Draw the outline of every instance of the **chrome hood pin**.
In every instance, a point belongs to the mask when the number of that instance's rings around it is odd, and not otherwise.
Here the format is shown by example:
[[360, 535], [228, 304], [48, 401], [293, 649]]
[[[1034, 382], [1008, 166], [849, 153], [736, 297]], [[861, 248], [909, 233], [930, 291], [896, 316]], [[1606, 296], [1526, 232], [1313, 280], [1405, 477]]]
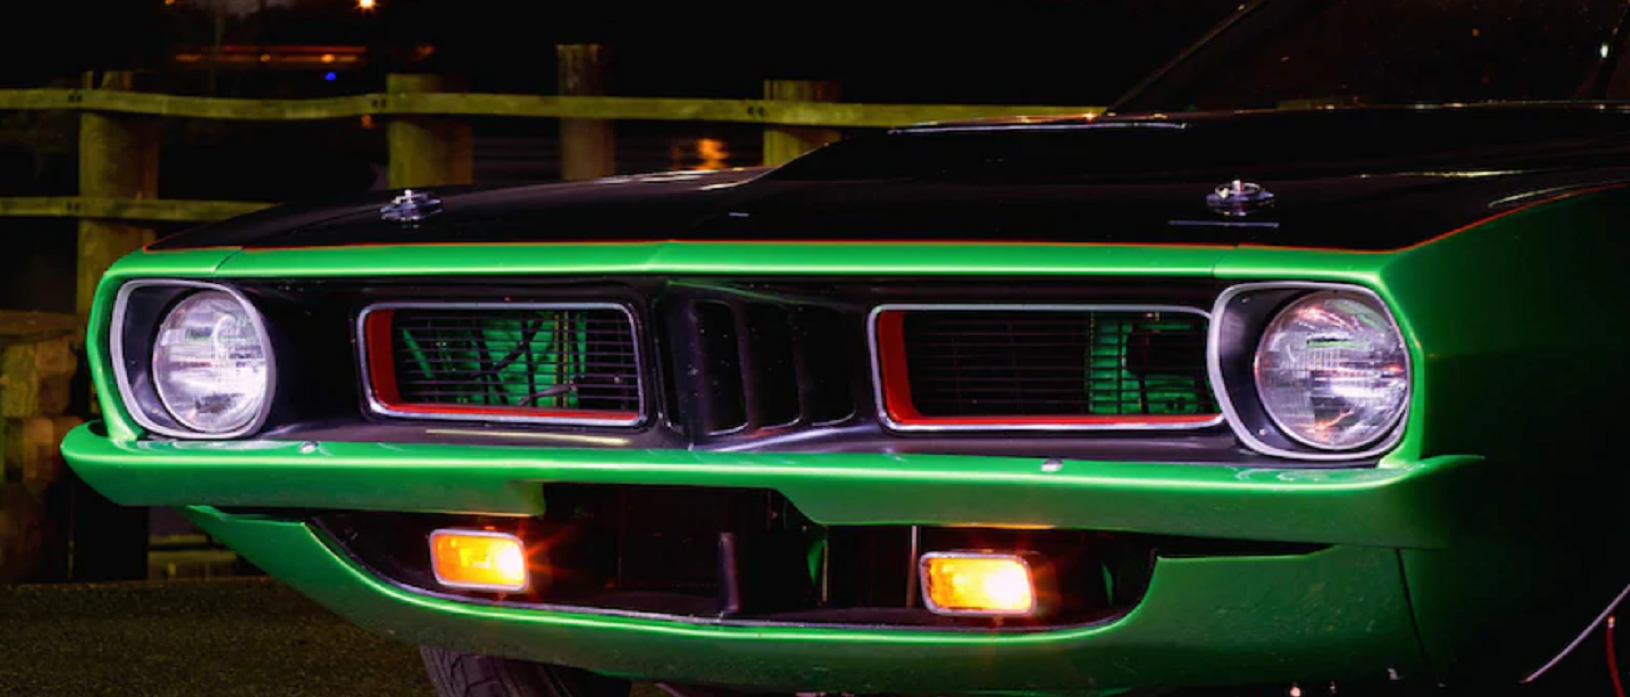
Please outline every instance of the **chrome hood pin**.
[[380, 213], [383, 220], [397, 222], [416, 222], [442, 211], [442, 201], [426, 193], [405, 189], [402, 194], [396, 197], [388, 204], [380, 208]]
[[1258, 184], [1237, 179], [1220, 187], [1207, 196], [1207, 204], [1210, 209], [1226, 217], [1243, 217], [1271, 205], [1276, 197]]

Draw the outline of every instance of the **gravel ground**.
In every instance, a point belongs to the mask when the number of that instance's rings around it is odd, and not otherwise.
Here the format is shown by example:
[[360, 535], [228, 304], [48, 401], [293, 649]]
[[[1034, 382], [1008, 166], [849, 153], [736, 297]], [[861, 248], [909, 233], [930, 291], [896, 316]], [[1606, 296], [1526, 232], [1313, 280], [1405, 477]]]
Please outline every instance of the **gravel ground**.
[[416, 647], [380, 638], [353, 627], [276, 582], [259, 578], [82, 585], [0, 586], [0, 695], [36, 697], [271, 697], [433, 697]]

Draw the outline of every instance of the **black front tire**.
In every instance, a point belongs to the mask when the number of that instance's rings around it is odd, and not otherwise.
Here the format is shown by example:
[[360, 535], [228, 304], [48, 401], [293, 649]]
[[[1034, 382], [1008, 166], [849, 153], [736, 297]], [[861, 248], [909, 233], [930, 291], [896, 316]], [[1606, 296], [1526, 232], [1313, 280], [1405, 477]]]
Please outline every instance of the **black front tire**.
[[439, 697], [628, 697], [631, 686], [629, 682], [576, 669], [484, 655], [473, 654], [422, 646], [421, 651], [431, 681]]

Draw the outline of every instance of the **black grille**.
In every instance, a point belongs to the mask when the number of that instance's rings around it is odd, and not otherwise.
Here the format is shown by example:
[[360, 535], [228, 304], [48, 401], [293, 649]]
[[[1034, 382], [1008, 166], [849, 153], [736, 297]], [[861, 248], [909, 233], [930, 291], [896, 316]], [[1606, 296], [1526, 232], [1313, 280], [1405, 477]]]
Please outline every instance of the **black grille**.
[[[908, 377], [910, 408], [923, 418], [994, 417], [1027, 417], [1208, 416], [1216, 413], [1205, 364], [1206, 320], [1202, 315], [1184, 312], [995, 309], [991, 310], [901, 310], [895, 320]], [[879, 320], [888, 322], [887, 311]]]
[[[368, 321], [388, 325], [389, 369], [382, 375], [378, 361], [373, 364], [375, 391], [388, 408], [446, 407], [478, 413], [487, 410], [528, 413], [542, 417], [577, 414], [621, 419], [637, 417], [641, 410], [640, 376], [632, 320], [621, 308], [400, 308], [376, 311]], [[380, 329], [370, 329], [370, 341], [378, 341]]]

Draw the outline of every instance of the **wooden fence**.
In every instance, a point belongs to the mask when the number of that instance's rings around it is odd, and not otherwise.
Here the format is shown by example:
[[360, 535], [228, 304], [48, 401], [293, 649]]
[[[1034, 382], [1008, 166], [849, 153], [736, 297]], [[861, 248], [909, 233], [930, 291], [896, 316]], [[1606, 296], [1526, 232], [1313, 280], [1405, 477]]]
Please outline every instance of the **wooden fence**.
[[0, 110], [71, 110], [82, 114], [79, 139], [80, 189], [77, 196], [0, 198], [0, 216], [79, 218], [78, 310], [83, 315], [98, 277], [114, 259], [152, 240], [151, 222], [207, 222], [270, 206], [270, 202], [157, 200], [158, 119], [166, 117], [259, 122], [282, 122], [377, 117], [387, 121], [388, 184], [395, 188], [470, 183], [472, 166], [470, 127], [464, 116], [560, 119], [562, 171], [565, 179], [588, 179], [611, 174], [615, 144], [609, 120], [707, 121], [763, 124], [765, 164], [776, 165], [840, 137], [840, 129], [890, 127], [917, 123], [1000, 116], [1096, 113], [1096, 107], [1048, 106], [854, 104], [838, 102], [838, 86], [826, 81], [765, 80], [762, 99], [635, 98], [606, 96], [600, 46], [591, 45], [557, 46], [562, 95], [450, 93], [451, 81], [438, 75], [394, 74], [387, 77], [385, 92], [323, 99], [269, 100], [180, 96], [137, 92], [135, 76], [125, 71], [88, 74], [79, 89], [0, 90]]
[[[59, 110], [79, 112], [79, 195], [58, 197], [0, 197], [0, 216], [78, 218], [77, 315], [31, 319], [57, 327], [46, 345], [55, 357], [66, 326], [78, 327], [87, 313], [97, 280], [115, 259], [152, 241], [154, 222], [205, 222], [243, 214], [271, 205], [267, 202], [158, 200], [159, 121], [164, 117], [257, 122], [284, 122], [371, 117], [386, 120], [389, 185], [398, 188], [470, 183], [472, 172], [471, 130], [466, 117], [559, 118], [563, 178], [588, 179], [611, 174], [615, 146], [610, 120], [700, 121], [763, 124], [765, 164], [779, 164], [840, 137], [840, 129], [885, 127], [984, 117], [1097, 113], [1097, 108], [1072, 106], [911, 105], [839, 103], [837, 85], [825, 81], [765, 80], [762, 99], [627, 98], [605, 95], [601, 47], [592, 45], [557, 46], [561, 95], [460, 93], [452, 80], [438, 75], [398, 74], [388, 75], [384, 92], [323, 99], [271, 100], [178, 96], [140, 92], [133, 72], [88, 73], [79, 89], [0, 90], [0, 110]], [[36, 491], [53, 477], [58, 467], [39, 464], [41, 438], [59, 438], [64, 421], [54, 405], [12, 405], [28, 387], [0, 384], [5, 405], [4, 470], [28, 478], [28, 491]], [[34, 524], [18, 518], [23, 488], [12, 491], [10, 503], [0, 488], [0, 580], [8, 576], [4, 539]], [[53, 384], [68, 379], [53, 361], [46, 370]], [[6, 347], [6, 376], [12, 375], [13, 352], [32, 349]], [[0, 342], [9, 334], [5, 324], [22, 320], [0, 316]], [[26, 550], [13, 550], [12, 560], [28, 557]], [[43, 340], [31, 333], [22, 347]]]

